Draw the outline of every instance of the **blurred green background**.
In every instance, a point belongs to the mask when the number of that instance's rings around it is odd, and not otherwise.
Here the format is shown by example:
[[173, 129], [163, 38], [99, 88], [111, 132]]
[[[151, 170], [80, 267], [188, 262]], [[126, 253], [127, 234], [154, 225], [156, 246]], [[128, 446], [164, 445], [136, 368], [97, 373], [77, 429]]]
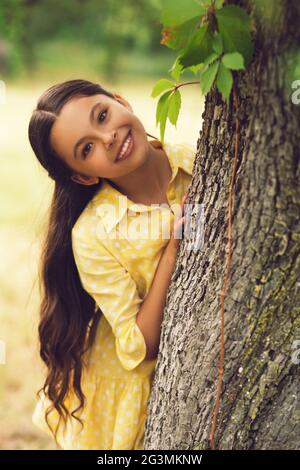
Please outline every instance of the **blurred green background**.
[[[41, 237], [47, 220], [48, 210], [53, 188], [52, 182], [38, 163], [27, 138], [27, 130], [30, 116], [41, 93], [55, 83], [65, 80], [80, 78], [98, 82], [107, 89], [118, 93], [128, 100], [149, 134], [159, 137], [159, 129], [155, 126], [156, 100], [151, 97], [151, 91], [156, 81], [161, 78], [170, 78], [168, 73], [177, 54], [161, 44], [160, 0], [1, 0], [0, 5], [0, 183], [0, 338], [6, 349], [6, 364], [0, 364], [0, 449], [56, 449], [54, 443], [31, 423], [36, 391], [42, 386], [44, 373], [38, 352], [37, 332], [39, 299], [37, 271]], [[165, 140], [171, 142], [185, 142], [195, 145], [199, 134], [204, 103], [198, 85], [181, 87], [182, 107], [176, 128], [167, 123]], [[182, 80], [195, 80], [195, 76], [187, 71]]]

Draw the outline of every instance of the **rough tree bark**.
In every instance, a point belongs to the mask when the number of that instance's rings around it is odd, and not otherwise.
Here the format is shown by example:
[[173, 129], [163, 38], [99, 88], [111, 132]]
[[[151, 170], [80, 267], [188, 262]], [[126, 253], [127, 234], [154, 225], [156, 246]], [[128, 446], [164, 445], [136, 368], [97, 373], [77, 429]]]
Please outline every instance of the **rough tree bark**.
[[[225, 351], [223, 385], [215, 439], [217, 449], [300, 449], [300, 367], [292, 359], [294, 340], [300, 340], [300, 227], [299, 140], [300, 106], [296, 106], [284, 90], [285, 52], [300, 45], [299, 8], [296, 1], [277, 0], [270, 22], [256, 20], [255, 43], [255, 57], [247, 73], [239, 74], [236, 83], [240, 103], [238, 116], [240, 121], [238, 165], [234, 195], [233, 222], [233, 250], [230, 281], [225, 300]], [[204, 203], [204, 248], [197, 252], [187, 251], [182, 240], [176, 266], [168, 293], [162, 328], [159, 354], [148, 409], [144, 449], [208, 449], [218, 376], [220, 341], [220, 294], [224, 277], [226, 256], [228, 252], [227, 225], [228, 194], [234, 150], [235, 114], [232, 99], [228, 108], [214, 89], [207, 97], [203, 119], [203, 127], [199, 136], [190, 195], [186, 202]], [[241, 5], [253, 14], [253, 3], [249, 0], [229, 2]]]

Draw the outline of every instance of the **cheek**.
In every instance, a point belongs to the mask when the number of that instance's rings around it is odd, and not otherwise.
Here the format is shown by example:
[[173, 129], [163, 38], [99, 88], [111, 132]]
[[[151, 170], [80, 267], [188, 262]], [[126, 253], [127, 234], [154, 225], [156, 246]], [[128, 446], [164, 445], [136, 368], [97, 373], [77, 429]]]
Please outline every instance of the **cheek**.
[[103, 174], [103, 176], [111, 174], [112, 170], [114, 166], [113, 162], [109, 161], [108, 158], [96, 152], [95, 153], [89, 161], [87, 159], [86, 165], [86, 169], [89, 169], [92, 173], [96, 175], [99, 174]]

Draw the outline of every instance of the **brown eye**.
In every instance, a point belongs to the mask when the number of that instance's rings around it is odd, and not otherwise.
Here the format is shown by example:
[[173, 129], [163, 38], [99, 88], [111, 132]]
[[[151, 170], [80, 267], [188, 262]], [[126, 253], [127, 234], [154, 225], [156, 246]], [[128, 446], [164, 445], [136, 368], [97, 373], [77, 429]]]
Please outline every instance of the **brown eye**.
[[[89, 142], [88, 144], [84, 146], [82, 153], [82, 154], [85, 158], [89, 152], [90, 149], [88, 148], [91, 144]], [[88, 152], [85, 152], [86, 149], [88, 149]]]
[[[101, 111], [98, 116], [98, 121], [103, 122], [105, 119], [107, 114], [107, 110], [103, 110], [105, 111]], [[82, 153], [82, 154], [85, 158], [88, 154], [90, 150], [89, 146], [93, 145], [89, 143], [85, 146], [84, 147]], [[105, 114], [105, 118], [101, 120], [100, 117], [104, 114]]]
[[[107, 110], [100, 112], [98, 116], [98, 119], [101, 123], [106, 117]], [[105, 118], [103, 120], [99, 119], [100, 117], [104, 112], [105, 114]]]

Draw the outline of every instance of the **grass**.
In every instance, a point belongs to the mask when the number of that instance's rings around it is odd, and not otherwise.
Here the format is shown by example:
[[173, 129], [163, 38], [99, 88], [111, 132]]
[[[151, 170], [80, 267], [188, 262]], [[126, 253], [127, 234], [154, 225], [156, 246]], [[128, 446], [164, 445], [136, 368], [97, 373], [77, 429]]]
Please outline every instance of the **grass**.
[[[59, 80], [52, 79], [41, 81], [6, 83], [6, 103], [0, 106], [0, 161], [1, 165], [0, 180], [1, 195], [0, 202], [0, 260], [0, 340], [6, 344], [6, 364], [0, 364], [0, 449], [56, 449], [55, 443], [31, 424], [31, 416], [34, 408], [36, 391], [43, 385], [43, 369], [38, 353], [37, 333], [39, 297], [37, 282], [37, 265], [39, 258], [41, 234], [47, 218], [47, 211], [52, 193], [53, 183], [39, 165], [30, 147], [27, 136], [28, 123], [38, 97], [47, 87]], [[177, 125], [177, 129], [167, 123], [166, 138], [169, 142], [188, 142], [196, 144], [201, 124], [203, 102], [198, 86], [182, 87], [183, 105]], [[156, 101], [150, 97], [152, 87], [159, 76], [153, 79], [143, 79], [137, 84], [133, 79], [112, 88], [127, 99], [142, 122], [147, 132], [159, 138], [159, 130], [155, 126]], [[85, 73], [85, 78], [95, 80], [94, 76]], [[110, 89], [109, 84], [102, 81], [102, 85]], [[64, 79], [70, 79], [69, 73]]]

